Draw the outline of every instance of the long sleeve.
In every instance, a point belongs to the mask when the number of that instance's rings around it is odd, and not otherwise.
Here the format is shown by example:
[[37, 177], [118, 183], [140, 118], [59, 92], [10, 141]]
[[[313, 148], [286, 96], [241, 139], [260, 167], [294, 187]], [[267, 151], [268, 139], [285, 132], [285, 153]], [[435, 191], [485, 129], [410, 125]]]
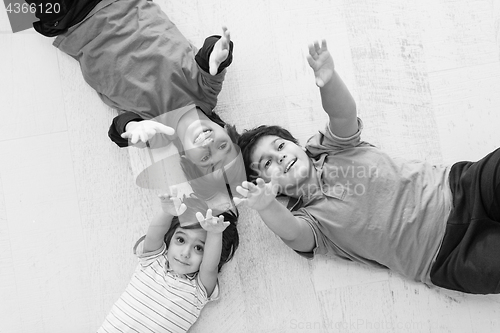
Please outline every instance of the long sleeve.
[[[128, 140], [121, 137], [121, 134], [125, 132], [125, 128], [128, 122], [133, 121], [141, 121], [145, 119], [133, 112], [124, 112], [113, 119], [113, 121], [109, 128], [108, 135], [110, 139], [122, 148], [128, 146]], [[195, 60], [200, 69], [205, 72], [204, 75], [208, 77], [212, 77], [209, 73], [209, 58], [215, 44], [220, 38], [220, 36], [211, 36], [206, 38], [202, 48], [196, 53]], [[230, 42], [230, 50], [227, 59], [219, 66], [218, 75], [231, 64], [232, 58], [233, 42]], [[214, 89], [216, 89], [218, 94], [218, 87], [222, 82], [215, 85]]]
[[[196, 62], [201, 69], [209, 74], [209, 58], [216, 42], [222, 37], [215, 35], [206, 38], [204, 43], [201, 49], [197, 53], [195, 57]], [[226, 68], [230, 65], [232, 61], [233, 49], [233, 43], [234, 42], [230, 41], [229, 55], [225, 61], [220, 64], [217, 74], [219, 74]]]
[[125, 128], [127, 124], [131, 121], [140, 121], [145, 120], [138, 115], [132, 112], [124, 112], [114, 118], [112, 123], [110, 126], [108, 133], [109, 138], [114, 142], [121, 148], [128, 146], [128, 139], [122, 138], [121, 134], [125, 132]]

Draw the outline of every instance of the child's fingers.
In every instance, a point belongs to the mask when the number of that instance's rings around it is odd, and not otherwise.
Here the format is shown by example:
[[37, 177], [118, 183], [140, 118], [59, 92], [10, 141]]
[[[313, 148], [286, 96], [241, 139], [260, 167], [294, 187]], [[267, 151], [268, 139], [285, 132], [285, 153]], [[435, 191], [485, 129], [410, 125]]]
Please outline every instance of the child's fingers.
[[133, 144], [137, 143], [139, 138], [137, 134], [136, 133], [132, 133], [130, 139], [131, 143]]
[[148, 137], [148, 136], [146, 132], [141, 132], [139, 135], [142, 142], [147, 142], [149, 138]]
[[248, 195], [249, 190], [248, 192], [248, 190], [240, 186], [237, 186], [236, 189], [237, 192], [244, 197], [247, 197]]
[[230, 33], [226, 26], [222, 26], [222, 35], [220, 40], [221, 42], [221, 47], [223, 50], [227, 50], [229, 49], [230, 37]]
[[218, 225], [217, 224], [222, 226], [222, 230], [226, 229], [230, 224], [230, 222], [228, 221], [224, 221], [224, 217], [225, 216], [221, 215], [214, 221], [214, 225]]
[[230, 38], [230, 32], [227, 27], [228, 26], [222, 26], [223, 33], [222, 36], [224, 36], [229, 42]]
[[183, 214], [187, 209], [187, 207], [184, 203], [183, 204], [179, 198], [172, 198], [173, 202], [174, 202], [174, 206], [176, 210], [176, 212], [178, 216]]
[[180, 206], [178, 213], [178, 215], [182, 215], [187, 209], [187, 207], [183, 202]]
[[265, 186], [265, 182], [262, 178], [258, 178], [256, 181], [257, 185], [257, 187], [262, 188]]
[[327, 45], [326, 39], [325, 41], [323, 38], [321, 45], [321, 51], [323, 52], [328, 50]]
[[314, 44], [314, 48], [316, 52], [316, 53], [320, 53], [321, 49], [321, 48], [318, 41], [315, 41]]
[[206, 219], [210, 221], [210, 219], [211, 221], [213, 217], [212, 214], [212, 210], [210, 209], [208, 209], [206, 213]]
[[257, 186], [251, 182], [245, 181], [242, 182], [242, 186], [245, 190], [246, 189], [250, 191], [252, 190]]
[[245, 204], [243, 203], [247, 202], [247, 199], [243, 198], [233, 197], [233, 200], [235, 204], [236, 205], [238, 206], [239, 205]]
[[313, 56], [308, 55], [307, 57], [306, 55], [306, 58], [310, 67], [311, 67], [314, 71], [316, 67], [316, 63], [315, 60], [311, 57]]
[[316, 60], [318, 56], [318, 55], [315, 49], [313, 44], [309, 44], [308, 46], [309, 54], [313, 60]]
[[177, 186], [173, 185], [175, 186], [171, 186], [171, 196], [176, 197], [177, 197], [178, 194], [178, 190]]
[[201, 212], [197, 212], [195, 215], [199, 223], [202, 224], [205, 220], [205, 219], [202, 213]]

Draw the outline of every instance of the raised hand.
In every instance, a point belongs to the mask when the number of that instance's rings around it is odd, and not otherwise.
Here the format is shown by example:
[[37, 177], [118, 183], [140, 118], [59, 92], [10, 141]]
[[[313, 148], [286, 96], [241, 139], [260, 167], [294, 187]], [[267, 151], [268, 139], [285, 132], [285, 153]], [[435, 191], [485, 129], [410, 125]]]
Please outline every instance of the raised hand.
[[222, 27], [223, 32], [221, 38], [216, 42], [212, 51], [209, 58], [209, 71], [211, 75], [216, 75], [218, 71], [219, 65], [226, 60], [229, 54], [230, 40], [230, 33], [226, 26]]
[[146, 142], [151, 139], [154, 135], [158, 133], [162, 133], [168, 135], [172, 135], [176, 132], [174, 129], [158, 122], [149, 120], [144, 120], [139, 122], [131, 122], [127, 125], [126, 129], [127, 131], [120, 135], [122, 136], [120, 137], [130, 139], [131, 144], [135, 144], [139, 141]]
[[203, 229], [210, 233], [222, 233], [226, 228], [226, 227], [230, 225], [230, 222], [224, 220], [223, 214], [218, 217], [212, 217], [212, 210], [208, 208], [205, 218], [202, 213], [198, 212], [196, 213], [196, 217]]
[[327, 48], [326, 40], [322, 40], [321, 47], [317, 41], [315, 41], [314, 44], [309, 45], [309, 54], [307, 57], [308, 62], [310, 66], [314, 72], [316, 81], [316, 85], [321, 88], [330, 81], [334, 73], [334, 64], [333, 59]]
[[246, 181], [242, 182], [242, 186], [237, 186], [236, 191], [244, 197], [240, 198], [234, 197], [233, 199], [236, 205], [241, 203], [246, 205], [253, 209], [258, 211], [263, 210], [269, 206], [271, 202], [273, 202], [278, 192], [279, 187], [276, 182], [274, 176], [269, 183], [265, 183], [264, 179], [259, 178], [256, 180], [256, 184]]
[[178, 191], [176, 186], [172, 186], [172, 194], [165, 193], [167, 194], [161, 194], [158, 196], [160, 200], [162, 209], [164, 212], [173, 216], [180, 216], [186, 211], [187, 207], [181, 200], [178, 196]]

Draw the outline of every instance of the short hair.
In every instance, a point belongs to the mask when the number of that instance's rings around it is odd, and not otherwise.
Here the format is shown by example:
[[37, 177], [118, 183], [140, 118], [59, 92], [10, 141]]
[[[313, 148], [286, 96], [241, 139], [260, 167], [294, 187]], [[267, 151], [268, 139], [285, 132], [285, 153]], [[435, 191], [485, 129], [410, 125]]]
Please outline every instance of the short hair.
[[[202, 228], [195, 216], [196, 212], [205, 212], [209, 208], [204, 201], [199, 199], [196, 196], [193, 195], [183, 198], [183, 203], [187, 205], [187, 210], [179, 217], [174, 215], [169, 229], [165, 235], [164, 240], [168, 249], [172, 238], [175, 232], [178, 228], [185, 229], [200, 229]], [[239, 236], [237, 228], [238, 217], [233, 212], [228, 211], [221, 214], [218, 215], [224, 215], [224, 221], [230, 222], [230, 225], [223, 231], [222, 238], [222, 246], [220, 260], [218, 266], [218, 271], [220, 272], [223, 265], [224, 265], [232, 259], [239, 245]]]
[[250, 130], [246, 130], [243, 134], [241, 134], [238, 141], [238, 145], [241, 150], [245, 166], [247, 180], [250, 181], [254, 180], [258, 175], [257, 170], [252, 167], [251, 155], [252, 155], [255, 149], [257, 144], [260, 139], [266, 136], [277, 136], [283, 139], [288, 140], [298, 145], [299, 143], [298, 141], [289, 131], [282, 127], [274, 125], [262, 125], [257, 127]]
[[[237, 144], [240, 135], [236, 129], [236, 127], [237, 126], [228, 124], [221, 119], [213, 110], [211, 114], [206, 114], [207, 117], [213, 122], [226, 129], [228, 135], [232, 141], [233, 143]], [[201, 108], [197, 107], [198, 110], [202, 111]]]

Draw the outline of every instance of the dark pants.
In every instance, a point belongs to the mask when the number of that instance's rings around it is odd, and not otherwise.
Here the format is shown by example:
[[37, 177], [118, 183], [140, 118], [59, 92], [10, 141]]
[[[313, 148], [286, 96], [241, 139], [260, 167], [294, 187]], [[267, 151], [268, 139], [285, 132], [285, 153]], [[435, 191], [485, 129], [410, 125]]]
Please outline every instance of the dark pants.
[[469, 293], [478, 294], [500, 293], [500, 148], [493, 152], [477, 162], [460, 162], [453, 165], [450, 172], [450, 185], [453, 196], [453, 207], [447, 223], [443, 242], [431, 271], [430, 277], [433, 284], [445, 288]]
[[86, 16], [101, 0], [25, 0], [26, 3], [35, 5], [36, 12], [35, 15], [40, 21], [34, 22], [33, 25], [36, 31], [45, 36], [50, 37], [56, 36], [65, 32], [72, 26], [82, 21]]

